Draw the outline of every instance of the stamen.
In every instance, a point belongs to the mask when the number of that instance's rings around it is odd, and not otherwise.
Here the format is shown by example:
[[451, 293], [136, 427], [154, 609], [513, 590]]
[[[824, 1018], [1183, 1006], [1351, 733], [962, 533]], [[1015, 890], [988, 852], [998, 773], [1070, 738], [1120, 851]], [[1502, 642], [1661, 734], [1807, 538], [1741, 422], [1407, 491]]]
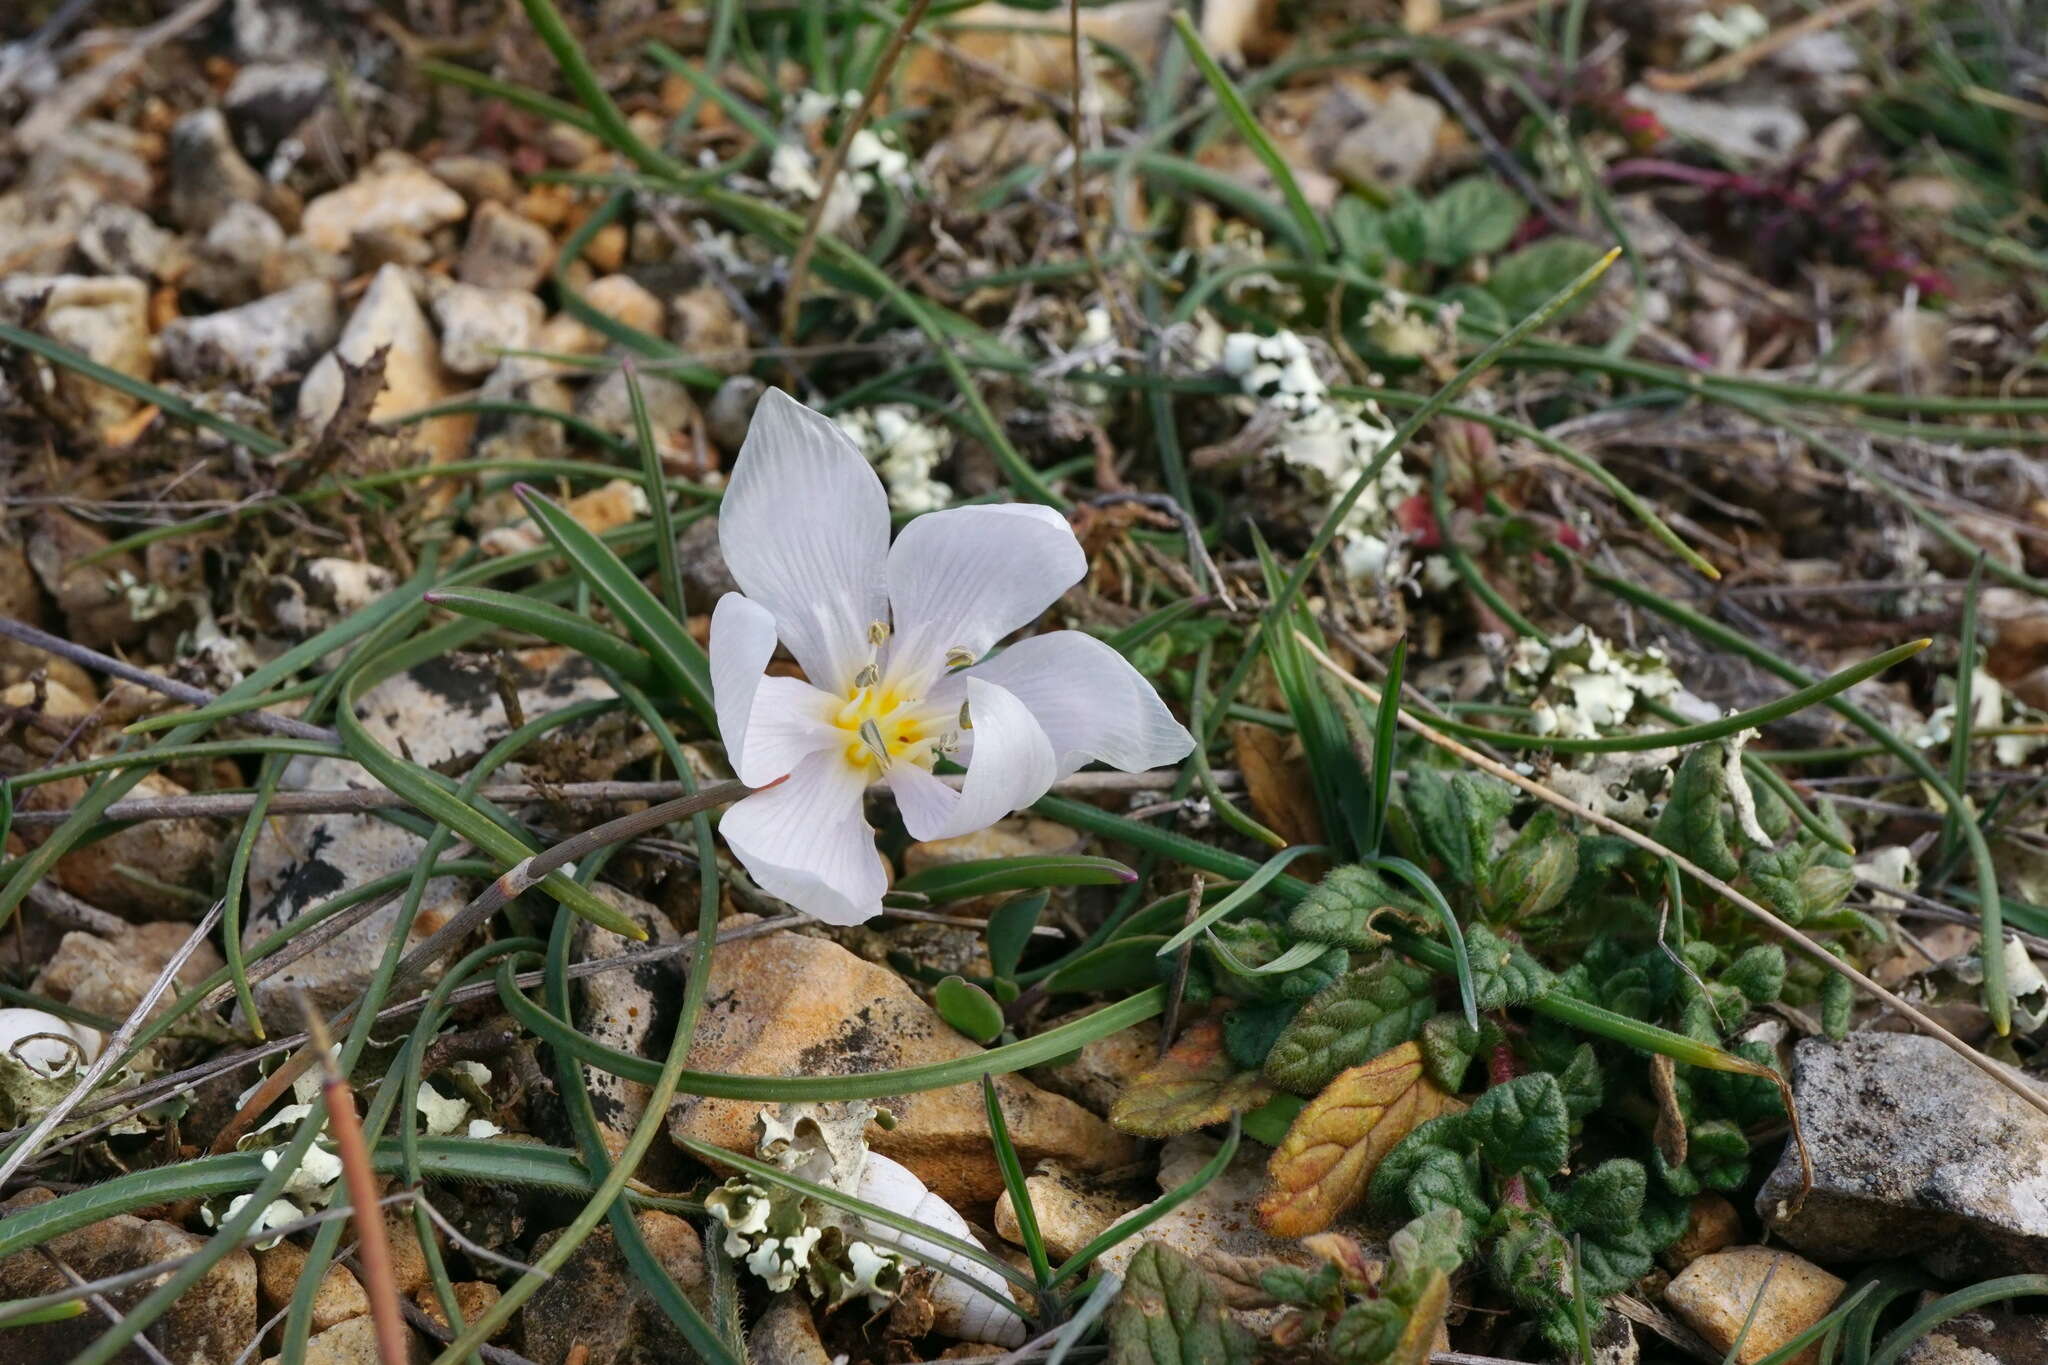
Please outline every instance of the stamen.
[[963, 646], [954, 646], [948, 650], [945, 656], [945, 664], [950, 669], [968, 666], [975, 662], [976, 656], [974, 652]]
[[881, 769], [887, 772], [892, 761], [885, 741], [879, 726], [872, 717], [861, 722], [858, 732], [860, 738], [876, 759]]
[[963, 700], [958, 715], [958, 722], [960, 730], [965, 731], [973, 729], [968, 703]]
[[872, 622], [868, 628], [867, 637], [872, 646], [878, 647], [887, 641], [891, 634], [891, 627], [886, 621], [877, 620]]
[[879, 683], [879, 672], [877, 663], [871, 662], [857, 672], [854, 681], [854, 686], [858, 689], [872, 688]]

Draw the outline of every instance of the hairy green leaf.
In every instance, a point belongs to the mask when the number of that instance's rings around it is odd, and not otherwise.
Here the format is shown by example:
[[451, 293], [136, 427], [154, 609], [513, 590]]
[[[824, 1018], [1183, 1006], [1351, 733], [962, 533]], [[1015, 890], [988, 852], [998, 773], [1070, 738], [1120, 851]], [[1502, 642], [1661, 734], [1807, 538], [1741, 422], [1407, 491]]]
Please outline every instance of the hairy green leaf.
[[1497, 1010], [1534, 1002], [1556, 986], [1556, 977], [1534, 959], [1520, 943], [1496, 934], [1484, 924], [1474, 924], [1466, 930], [1467, 949], [1472, 965], [1476, 1004], [1482, 1010]]
[[1378, 949], [1389, 940], [1374, 924], [1385, 914], [1420, 922], [1428, 912], [1414, 897], [1373, 869], [1359, 864], [1335, 868], [1295, 906], [1288, 919], [1288, 928], [1297, 937], [1363, 951]]
[[1429, 972], [1390, 955], [1361, 970], [1348, 974], [1309, 1001], [1276, 1040], [1265, 1062], [1265, 1075], [1275, 1083], [1302, 1095], [1314, 1094], [1339, 1073], [1382, 1054], [1414, 1036], [1434, 1009], [1434, 978]]
[[1523, 1172], [1546, 1175], [1564, 1167], [1569, 1146], [1569, 1121], [1558, 1079], [1547, 1072], [1534, 1072], [1491, 1087], [1477, 1099], [1464, 1118], [1470, 1135], [1484, 1160], [1502, 1175]]
[[1494, 866], [1486, 898], [1494, 920], [1511, 924], [1541, 916], [1562, 902], [1577, 876], [1579, 864], [1579, 839], [1562, 829], [1555, 811], [1546, 806], [1531, 817]]
[[1666, 804], [1657, 821], [1654, 832], [1657, 841], [1723, 880], [1733, 881], [1742, 870], [1731, 850], [1727, 824], [1722, 805], [1728, 791], [1724, 744], [1718, 741], [1697, 746], [1682, 761]]
[[1428, 245], [1429, 258], [1436, 264], [1452, 267], [1472, 258], [1496, 252], [1508, 243], [1528, 212], [1521, 197], [1488, 175], [1471, 175], [1452, 183], [1430, 201], [1429, 210], [1435, 231]]
[[1109, 1308], [1106, 1320], [1110, 1365], [1250, 1365], [1257, 1349], [1253, 1336], [1226, 1313], [1220, 1293], [1196, 1263], [1162, 1243], [1148, 1240], [1132, 1258], [1116, 1301]]

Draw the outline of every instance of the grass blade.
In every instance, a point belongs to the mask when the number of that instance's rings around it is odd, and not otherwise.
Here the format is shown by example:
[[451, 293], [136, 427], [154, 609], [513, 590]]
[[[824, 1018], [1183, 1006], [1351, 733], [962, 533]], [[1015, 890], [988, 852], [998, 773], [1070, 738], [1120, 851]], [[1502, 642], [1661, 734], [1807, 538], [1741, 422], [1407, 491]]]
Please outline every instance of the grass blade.
[[423, 600], [456, 613], [535, 636], [570, 649], [612, 669], [639, 687], [652, 687], [659, 677], [652, 659], [646, 652], [579, 614], [518, 594], [483, 588], [440, 589], [423, 594]]
[[666, 679], [707, 723], [715, 724], [707, 657], [676, 616], [671, 614], [604, 542], [538, 491], [523, 483], [514, 489], [538, 526], [647, 651]]
[[1173, 17], [1178, 36], [1234, 125], [1273, 178], [1292, 217], [1304, 253], [1320, 261], [1332, 255], [1330, 240], [1284, 157], [1279, 152], [1234, 84], [1209, 52], [1184, 11], [1176, 10]]

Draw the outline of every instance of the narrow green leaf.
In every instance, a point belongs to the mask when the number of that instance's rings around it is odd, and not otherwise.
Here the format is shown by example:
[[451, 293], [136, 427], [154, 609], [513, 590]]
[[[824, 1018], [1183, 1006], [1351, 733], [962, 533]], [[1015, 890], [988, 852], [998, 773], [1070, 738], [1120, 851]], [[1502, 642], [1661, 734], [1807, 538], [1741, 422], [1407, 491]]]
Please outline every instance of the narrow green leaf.
[[706, 722], [715, 725], [707, 656], [674, 615], [667, 611], [605, 543], [535, 489], [521, 483], [514, 490], [549, 539], [647, 651], [668, 681]]
[[1304, 854], [1326, 852], [1320, 846], [1304, 845], [1284, 850], [1270, 858], [1250, 877], [1216, 904], [1208, 907], [1196, 918], [1167, 940], [1157, 951], [1158, 956], [1167, 956], [1261, 893], [1294, 861]]
[[1383, 842], [1396, 758], [1400, 696], [1402, 692], [1408, 642], [1405, 635], [1396, 645], [1389, 664], [1375, 721], [1373, 759], [1372, 798], [1369, 807], [1363, 853], [1379, 854]]
[[892, 889], [896, 893], [922, 895], [935, 904], [1005, 892], [1062, 886], [1130, 884], [1137, 880], [1137, 874], [1126, 865], [1111, 858], [1072, 854], [1022, 855], [1018, 856], [932, 865], [897, 881]]
[[1331, 244], [1315, 211], [1309, 204], [1293, 172], [1231, 80], [1207, 49], [1184, 11], [1175, 10], [1174, 21], [1180, 39], [1237, 130], [1265, 166], [1280, 191], [1308, 254], [1318, 261], [1331, 257]]
[[1036, 893], [1016, 896], [1006, 901], [990, 914], [986, 934], [993, 973], [999, 980], [1013, 977], [1031, 935], [1049, 899], [1049, 892], [1040, 891]]
[[582, 616], [519, 594], [483, 588], [456, 588], [425, 592], [423, 599], [433, 605], [559, 644], [619, 673], [628, 681], [644, 689], [653, 685], [658, 677], [652, 658], [643, 650]]

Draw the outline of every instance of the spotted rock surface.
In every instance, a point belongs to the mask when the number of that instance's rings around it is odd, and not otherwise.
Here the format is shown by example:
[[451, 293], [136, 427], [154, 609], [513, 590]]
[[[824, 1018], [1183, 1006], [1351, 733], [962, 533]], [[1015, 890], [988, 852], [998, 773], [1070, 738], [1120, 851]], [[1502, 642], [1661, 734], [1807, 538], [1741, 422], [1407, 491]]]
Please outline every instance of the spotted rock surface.
[[[831, 941], [789, 932], [721, 944], [714, 958], [708, 995], [688, 1064], [696, 1070], [770, 1076], [844, 1076], [970, 1058], [982, 1049], [949, 1027], [893, 970], [867, 962]], [[941, 1198], [957, 1207], [991, 1202], [1002, 1190], [980, 1087], [972, 1083], [874, 1101], [897, 1116], [893, 1130], [869, 1125], [871, 1149], [902, 1163]], [[995, 1078], [1010, 1132], [1027, 1166], [1049, 1157], [1079, 1170], [1100, 1171], [1134, 1161], [1136, 1144], [1075, 1103], [1048, 1093], [1013, 1074]], [[684, 1095], [670, 1111], [670, 1133], [746, 1152], [754, 1151], [760, 1102]]]
[[[374, 814], [331, 813], [287, 816], [265, 821], [251, 856], [250, 912], [243, 939], [249, 946], [309, 909], [354, 886], [416, 866], [425, 844], [420, 837]], [[464, 767], [510, 730], [493, 671], [488, 664], [444, 656], [379, 684], [359, 698], [358, 712], [368, 733], [388, 750], [428, 767]], [[339, 1008], [366, 984], [396, 926], [400, 907], [396, 900], [255, 987], [259, 1012], [282, 1027], [299, 1017], [291, 992], [303, 987], [323, 1009]], [[509, 655], [520, 702], [528, 721], [574, 703], [613, 695], [587, 662], [565, 650], [545, 648]], [[377, 786], [360, 765], [343, 759], [302, 757], [291, 762], [280, 785], [282, 790], [369, 788]], [[412, 942], [425, 938], [461, 908], [475, 889], [451, 877], [429, 881], [413, 929]], [[522, 770], [511, 763], [490, 776], [493, 783], [522, 781]]]
[[1888, 1258], [1910, 1250], [1936, 1275], [1959, 1278], [2048, 1270], [2048, 1119], [1931, 1037], [1862, 1031], [1835, 1045], [1818, 1039], [1800, 1042], [1794, 1057], [1793, 1089], [1814, 1164], [1814, 1187], [1798, 1204], [1799, 1162], [1791, 1144], [1756, 1199], [1758, 1211], [1784, 1242], [1821, 1261]]

